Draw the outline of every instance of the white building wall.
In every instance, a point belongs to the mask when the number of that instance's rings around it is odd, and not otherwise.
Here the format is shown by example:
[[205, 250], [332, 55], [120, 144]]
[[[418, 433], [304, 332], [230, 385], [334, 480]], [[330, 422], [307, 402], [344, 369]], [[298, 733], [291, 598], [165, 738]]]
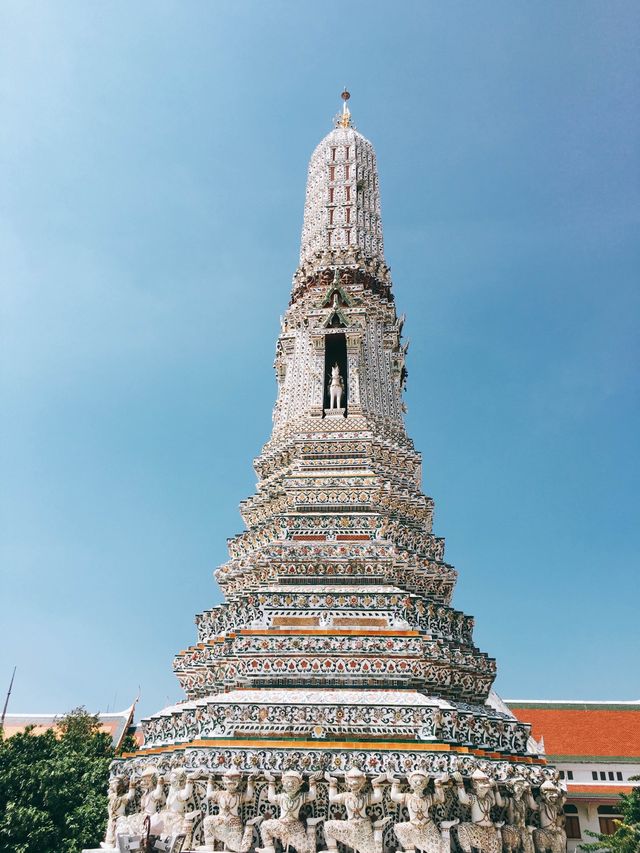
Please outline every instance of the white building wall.
[[[598, 807], [602, 805], [615, 806], [621, 785], [638, 785], [638, 782], [630, 781], [630, 777], [640, 776], [640, 763], [603, 761], [567, 762], [551, 758], [552, 762], [564, 776], [563, 781], [568, 790], [567, 803], [577, 807], [581, 838], [577, 839], [568, 838], [567, 849], [568, 853], [575, 853], [581, 843], [591, 843], [595, 840], [587, 835], [587, 831], [599, 833], [600, 827]], [[593, 786], [594, 792], [592, 796], [586, 793], [572, 795], [571, 790], [572, 786]], [[602, 792], [602, 788], [611, 788], [611, 795]], [[592, 778], [596, 772], [598, 779]], [[600, 778], [604, 772], [606, 779]], [[614, 778], [609, 778], [612, 773]]]

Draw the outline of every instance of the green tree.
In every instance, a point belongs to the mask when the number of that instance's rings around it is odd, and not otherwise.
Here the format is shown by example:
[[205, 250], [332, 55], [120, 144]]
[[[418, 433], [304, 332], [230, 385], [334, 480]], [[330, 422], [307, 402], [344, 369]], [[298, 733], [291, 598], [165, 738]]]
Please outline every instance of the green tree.
[[[587, 851], [608, 851], [608, 853], [639, 853], [640, 849], [640, 787], [634, 787], [630, 793], [620, 795], [620, 809], [621, 819], [617, 822], [617, 829], [613, 835], [606, 835], [585, 831], [598, 841], [580, 845], [580, 850]], [[630, 777], [634, 780], [639, 780], [640, 777]]]
[[30, 728], [5, 740], [0, 733], [0, 853], [78, 853], [85, 847], [98, 846], [105, 829], [107, 801], [108, 768], [114, 754], [110, 735], [100, 731], [98, 718], [77, 707], [57, 722], [56, 728], [36, 736]]

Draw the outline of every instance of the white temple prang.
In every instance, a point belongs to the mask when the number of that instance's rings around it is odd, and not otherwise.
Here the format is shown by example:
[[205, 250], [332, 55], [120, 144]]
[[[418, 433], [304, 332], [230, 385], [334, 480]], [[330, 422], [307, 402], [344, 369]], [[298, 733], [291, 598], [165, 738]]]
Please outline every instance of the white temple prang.
[[258, 480], [255, 494], [240, 504], [245, 529], [229, 540], [229, 560], [214, 572], [225, 599], [197, 615], [194, 644], [175, 655], [174, 669], [186, 699], [142, 720], [142, 748], [113, 762], [106, 845], [122, 849], [156, 835], [156, 844], [204, 850], [316, 853], [390, 853], [396, 851], [435, 853], [561, 853], [567, 844], [562, 825], [563, 793], [529, 731], [492, 692], [496, 662], [473, 644], [473, 618], [451, 606], [457, 572], [445, 559], [444, 540], [433, 533], [433, 500], [422, 492], [422, 460], [406, 432], [403, 415], [407, 349], [384, 258], [378, 175], [373, 145], [353, 127], [344, 90], [342, 111], [334, 127], [314, 150], [309, 166], [299, 265], [276, 345], [275, 368], [277, 387], [272, 434], [254, 464]]

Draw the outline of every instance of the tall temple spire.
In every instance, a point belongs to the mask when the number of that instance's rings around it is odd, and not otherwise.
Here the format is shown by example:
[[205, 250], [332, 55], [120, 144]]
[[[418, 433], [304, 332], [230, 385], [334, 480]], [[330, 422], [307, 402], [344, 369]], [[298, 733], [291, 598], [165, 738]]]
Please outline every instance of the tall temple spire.
[[[256, 492], [239, 507], [246, 528], [228, 541], [230, 559], [214, 572], [225, 599], [196, 615], [197, 641], [174, 657], [174, 670], [187, 698], [141, 721], [144, 738], [142, 749], [113, 763], [114, 787], [145, 774], [169, 775], [196, 809], [170, 812], [163, 819], [214, 851], [218, 842], [235, 853], [275, 853], [274, 838], [297, 853], [351, 849], [358, 853], [392, 853], [399, 847], [444, 853], [450, 850], [449, 828], [458, 822], [456, 849], [501, 851], [497, 786], [514, 777], [543, 793], [554, 786], [527, 725], [518, 721], [491, 692], [496, 662], [473, 644], [473, 618], [451, 607], [457, 572], [445, 559], [444, 540], [432, 533], [434, 501], [421, 490], [422, 459], [406, 432], [403, 418], [406, 352], [383, 252], [376, 162], [372, 145], [350, 125], [345, 89], [343, 118], [315, 149], [309, 167], [300, 263], [276, 345], [277, 394], [272, 435], [253, 464], [258, 478]], [[120, 823], [134, 836], [156, 806], [146, 782], [139, 811]], [[524, 812], [510, 851], [529, 838]], [[275, 803], [285, 817], [259, 821]], [[411, 777], [413, 794], [402, 794], [403, 782], [393, 776]], [[287, 798], [276, 793], [275, 774], [280, 774]], [[429, 777], [435, 778], [434, 795], [423, 794]], [[212, 775], [223, 774], [224, 792], [214, 785]], [[397, 804], [408, 804], [409, 822], [404, 821]], [[557, 834], [547, 848], [560, 852]], [[459, 807], [472, 803], [469, 820]], [[334, 819], [345, 802], [346, 819]], [[337, 790], [346, 783], [351, 800]]]

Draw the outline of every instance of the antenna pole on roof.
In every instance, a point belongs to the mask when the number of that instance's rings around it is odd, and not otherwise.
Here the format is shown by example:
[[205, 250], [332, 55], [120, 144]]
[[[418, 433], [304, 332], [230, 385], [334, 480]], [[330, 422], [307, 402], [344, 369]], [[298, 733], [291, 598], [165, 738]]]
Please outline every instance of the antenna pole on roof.
[[0, 722], [0, 729], [4, 729], [4, 723], [8, 705], [10, 696], [11, 694], [17, 667], [15, 665], [14, 668], [5, 701]]

